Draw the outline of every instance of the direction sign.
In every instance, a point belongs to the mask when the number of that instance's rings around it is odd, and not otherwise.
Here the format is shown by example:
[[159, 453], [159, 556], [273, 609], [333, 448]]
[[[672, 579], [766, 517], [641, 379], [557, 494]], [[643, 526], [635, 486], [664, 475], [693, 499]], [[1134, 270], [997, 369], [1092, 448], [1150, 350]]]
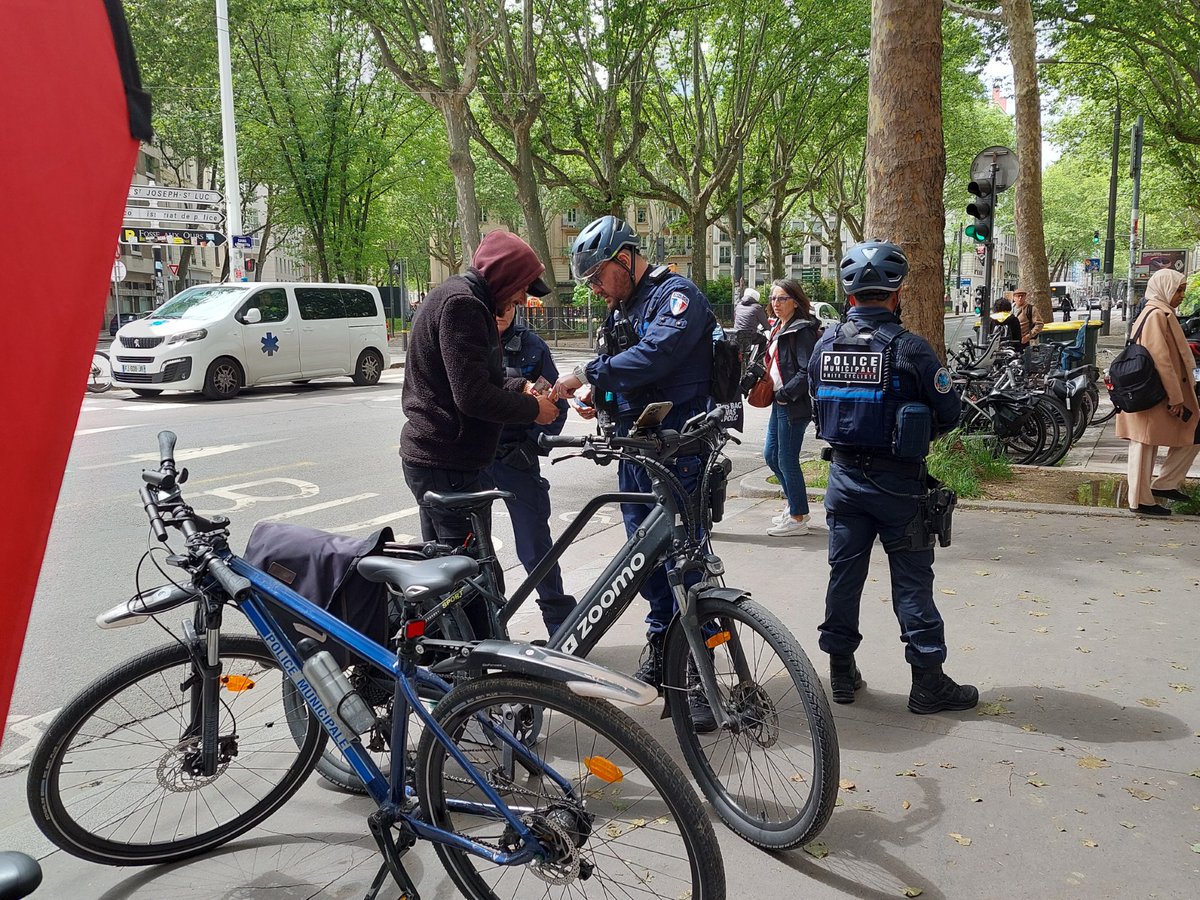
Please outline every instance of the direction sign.
[[1014, 151], [1004, 146], [992, 146], [983, 150], [974, 158], [971, 168], [971, 178], [975, 181], [988, 181], [992, 176], [992, 165], [996, 165], [995, 184], [996, 193], [1006, 190], [1014, 184], [1018, 176], [1018, 159]]
[[217, 210], [206, 210], [171, 208], [155, 208], [127, 205], [124, 210], [124, 218], [128, 220], [191, 223], [200, 224], [219, 224], [224, 216]]
[[138, 227], [121, 228], [119, 241], [128, 244], [164, 244], [202, 246], [220, 246], [226, 242], [225, 235], [219, 232], [209, 231], [146, 228]]
[[205, 190], [189, 189], [151, 185], [131, 185], [129, 199], [154, 200], [208, 204], [222, 203], [224, 198], [220, 192], [213, 190]]
[[113, 263], [111, 277], [111, 281], [116, 282], [124, 280], [127, 274], [127, 266], [122, 262], [118, 260]]

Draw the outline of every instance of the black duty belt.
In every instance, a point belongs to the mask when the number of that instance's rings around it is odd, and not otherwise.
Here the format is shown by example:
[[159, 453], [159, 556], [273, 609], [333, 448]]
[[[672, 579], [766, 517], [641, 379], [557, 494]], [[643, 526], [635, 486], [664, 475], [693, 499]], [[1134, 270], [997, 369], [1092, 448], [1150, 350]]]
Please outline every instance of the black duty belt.
[[908, 462], [885, 456], [832, 449], [830, 457], [833, 462], [846, 467], [858, 468], [865, 472], [887, 472], [918, 480], [922, 479], [926, 472], [924, 462]]

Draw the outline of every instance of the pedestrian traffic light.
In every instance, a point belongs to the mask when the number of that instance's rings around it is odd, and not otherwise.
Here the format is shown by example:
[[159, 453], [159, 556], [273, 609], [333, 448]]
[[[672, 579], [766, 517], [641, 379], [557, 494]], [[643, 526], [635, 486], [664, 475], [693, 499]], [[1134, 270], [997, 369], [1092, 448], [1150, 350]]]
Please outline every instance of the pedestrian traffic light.
[[1100, 231], [1096, 230], [1093, 232], [1093, 236], [1092, 240], [1094, 245], [1098, 245], [1100, 242], [1100, 237], [1099, 232]]
[[993, 185], [990, 180], [974, 180], [969, 183], [968, 190], [976, 199], [967, 204], [966, 213], [974, 218], [974, 222], [966, 227], [965, 232], [966, 236], [978, 243], [985, 243], [991, 238], [994, 224], [994, 210]]

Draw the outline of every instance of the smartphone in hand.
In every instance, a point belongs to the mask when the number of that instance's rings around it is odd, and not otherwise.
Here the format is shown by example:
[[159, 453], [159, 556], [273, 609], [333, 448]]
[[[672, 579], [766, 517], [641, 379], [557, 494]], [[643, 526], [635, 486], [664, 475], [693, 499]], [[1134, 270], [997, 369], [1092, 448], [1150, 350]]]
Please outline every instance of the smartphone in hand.
[[542, 396], [548, 395], [553, 388], [553, 384], [547, 380], [544, 376], [539, 376], [537, 380], [533, 383], [532, 388], [533, 393]]
[[1181, 417], [1183, 422], [1188, 422], [1192, 416], [1192, 412], [1191, 409], [1185, 406], [1182, 410]]

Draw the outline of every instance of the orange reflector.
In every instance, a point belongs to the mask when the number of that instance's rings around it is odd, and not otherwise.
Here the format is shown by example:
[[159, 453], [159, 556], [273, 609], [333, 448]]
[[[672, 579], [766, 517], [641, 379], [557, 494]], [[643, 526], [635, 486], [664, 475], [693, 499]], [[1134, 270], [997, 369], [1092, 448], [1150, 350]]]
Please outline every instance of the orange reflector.
[[731, 635], [729, 631], [725, 630], [714, 634], [705, 640], [706, 645], [710, 650], [731, 640]]
[[417, 619], [406, 622], [405, 629], [405, 635], [406, 639], [414, 639], [423, 636], [426, 630], [426, 622], [422, 619]]
[[220, 678], [221, 684], [228, 690], [232, 692], [240, 692], [251, 689], [255, 686], [255, 682], [249, 677], [236, 675], [225, 675]]
[[609, 760], [601, 756], [586, 757], [583, 761], [587, 768], [593, 775], [609, 784], [620, 782], [623, 778], [623, 774], [620, 768]]

